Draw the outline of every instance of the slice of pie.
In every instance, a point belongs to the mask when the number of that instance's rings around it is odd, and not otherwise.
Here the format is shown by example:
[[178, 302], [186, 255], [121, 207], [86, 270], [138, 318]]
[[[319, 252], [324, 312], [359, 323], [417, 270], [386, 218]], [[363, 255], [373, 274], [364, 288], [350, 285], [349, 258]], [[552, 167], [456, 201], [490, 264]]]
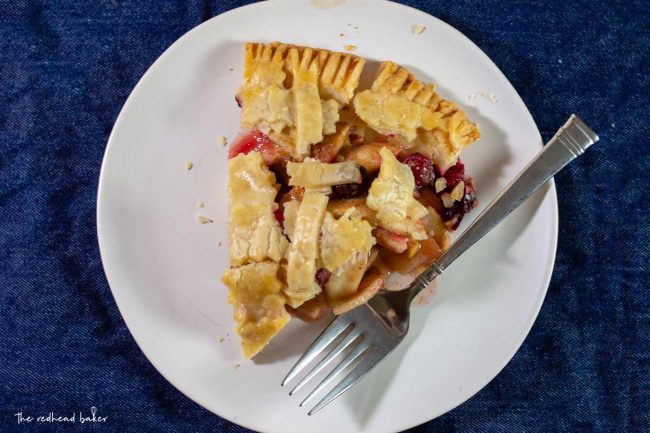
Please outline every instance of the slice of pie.
[[432, 85], [420, 81], [406, 69], [390, 61], [381, 64], [370, 89], [357, 89], [366, 60], [351, 54], [273, 42], [245, 44], [244, 80], [236, 96], [241, 109], [242, 133], [229, 150], [229, 224], [230, 266], [221, 279], [228, 288], [228, 300], [233, 306], [245, 358], [254, 357], [293, 316], [309, 322], [328, 314], [342, 314], [368, 301], [385, 286], [391, 272], [414, 276], [432, 263], [450, 244], [450, 235], [476, 203], [474, 184], [459, 157], [464, 148], [480, 137], [477, 125], [471, 122], [457, 104], [443, 99]]

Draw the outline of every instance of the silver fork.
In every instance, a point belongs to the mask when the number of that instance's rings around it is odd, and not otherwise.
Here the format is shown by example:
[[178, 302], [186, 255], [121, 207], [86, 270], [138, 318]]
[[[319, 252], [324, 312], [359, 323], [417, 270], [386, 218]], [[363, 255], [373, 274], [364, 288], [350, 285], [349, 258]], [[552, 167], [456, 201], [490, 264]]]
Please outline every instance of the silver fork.
[[[598, 140], [598, 136], [576, 115], [572, 115], [569, 119], [528, 165], [520, 173], [484, 210], [456, 242], [408, 287], [401, 291], [378, 294], [366, 304], [358, 307], [333, 320], [300, 358], [282, 382], [283, 386], [297, 377], [319, 356], [323, 356], [319, 361], [295, 386], [289, 394], [292, 395], [310, 381], [334, 359], [345, 351], [349, 351], [343, 360], [334, 368], [327, 375], [300, 404], [301, 407], [331, 383], [345, 369], [356, 363], [353, 369], [324, 397], [307, 413], [311, 415], [331, 402], [356, 383], [398, 346], [408, 332], [410, 316], [409, 310], [411, 302], [418, 293], [425, 288], [458, 257], [480, 239], [554, 175]], [[330, 346], [335, 346], [327, 351]]]

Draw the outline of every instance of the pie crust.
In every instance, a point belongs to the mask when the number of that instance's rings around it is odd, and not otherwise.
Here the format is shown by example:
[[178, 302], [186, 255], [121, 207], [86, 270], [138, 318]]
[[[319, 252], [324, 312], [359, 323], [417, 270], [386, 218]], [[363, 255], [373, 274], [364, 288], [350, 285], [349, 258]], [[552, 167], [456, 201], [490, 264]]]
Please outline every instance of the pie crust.
[[243, 128], [258, 128], [275, 140], [291, 147], [295, 159], [301, 160], [310, 153], [311, 145], [322, 142], [324, 135], [335, 133], [340, 109], [349, 104], [358, 85], [359, 78], [366, 60], [354, 55], [273, 42], [268, 44], [256, 43], [247, 43], [245, 48], [244, 71], [244, 83], [239, 90], [238, 99], [242, 105], [241, 124]]
[[392, 141], [424, 154], [434, 161], [443, 171], [454, 164], [465, 147], [480, 138], [478, 126], [467, 119], [466, 115], [455, 103], [445, 100], [436, 92], [434, 84], [426, 84], [416, 79], [414, 75], [402, 67], [388, 60], [380, 65], [379, 72], [370, 89], [358, 92], [353, 101], [355, 111], [358, 117], [374, 130], [389, 137]]

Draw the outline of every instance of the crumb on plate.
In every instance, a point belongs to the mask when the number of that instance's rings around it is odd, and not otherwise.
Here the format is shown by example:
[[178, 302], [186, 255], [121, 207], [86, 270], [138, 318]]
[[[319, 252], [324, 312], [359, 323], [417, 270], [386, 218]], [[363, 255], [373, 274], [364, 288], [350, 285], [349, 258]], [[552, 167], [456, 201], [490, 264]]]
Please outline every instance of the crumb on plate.
[[217, 244], [217, 246], [222, 246], [222, 242], [220, 240]]
[[413, 29], [413, 33], [417, 35], [418, 35], [422, 33], [426, 30], [426, 27], [422, 25], [415, 25]]
[[193, 167], [193, 163], [190, 161], [186, 161], [184, 164], [185, 171], [186, 170], [190, 171]]
[[228, 142], [226, 137], [222, 135], [221, 135], [217, 137], [217, 142], [221, 145], [225, 147], [226, 145], [227, 147]]
[[350, 51], [351, 52], [356, 50], [358, 48], [354, 45], [350, 44], [346, 45], [344, 46], [346, 47], [344, 47], [346, 51]]
[[204, 208], [205, 206], [205, 205], [203, 201], [199, 201], [197, 204], [197, 208]]
[[200, 214], [197, 218], [198, 222], [202, 224], [204, 224], [213, 223], [213, 220], [205, 216], [201, 215]]

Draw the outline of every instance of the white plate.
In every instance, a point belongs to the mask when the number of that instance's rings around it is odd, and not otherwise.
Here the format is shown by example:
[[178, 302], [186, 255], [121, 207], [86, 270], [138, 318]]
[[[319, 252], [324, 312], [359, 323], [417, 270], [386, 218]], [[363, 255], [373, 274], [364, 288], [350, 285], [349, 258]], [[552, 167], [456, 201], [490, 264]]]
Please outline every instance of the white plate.
[[[219, 135], [233, 138], [238, 131], [239, 111], [233, 97], [242, 75], [243, 42], [250, 40], [287, 42], [342, 51], [345, 44], [356, 44], [358, 54], [372, 60], [391, 59], [406, 66], [422, 78], [438, 83], [441, 94], [461, 104], [471, 118], [480, 124], [482, 139], [467, 150], [463, 159], [478, 185], [480, 202], [483, 206], [540, 150], [541, 138], [531, 116], [512, 86], [484, 53], [458, 31], [431, 16], [405, 6], [379, 1], [289, 1], [253, 4], [215, 17], [183, 36], [160, 57], [139, 82], [123, 108], [108, 143], [101, 174], [98, 201], [98, 235], [104, 267], [117, 304], [135, 340], [160, 373], [188, 397], [218, 415], [254, 430], [280, 432], [384, 432], [401, 430], [427, 421], [462, 403], [488, 383], [512, 357], [527, 334], [541, 306], [552, 270], [557, 236], [557, 204], [552, 184], [533, 198], [454, 264], [439, 280], [440, 289], [428, 307], [415, 309], [411, 332], [405, 342], [372, 374], [330, 406], [311, 418], [298, 404], [304, 394], [292, 397], [278, 383], [321, 328], [294, 321], [265, 350], [256, 363], [243, 361], [233, 328], [232, 311], [219, 278], [227, 263], [226, 190], [226, 149], [216, 142]], [[214, 224], [197, 224], [199, 213], [214, 219]], [[417, 36], [412, 28], [419, 23], [427, 29]], [[184, 161], [194, 162], [192, 171], [184, 170]], [[204, 200], [203, 210], [192, 204]]]

